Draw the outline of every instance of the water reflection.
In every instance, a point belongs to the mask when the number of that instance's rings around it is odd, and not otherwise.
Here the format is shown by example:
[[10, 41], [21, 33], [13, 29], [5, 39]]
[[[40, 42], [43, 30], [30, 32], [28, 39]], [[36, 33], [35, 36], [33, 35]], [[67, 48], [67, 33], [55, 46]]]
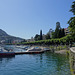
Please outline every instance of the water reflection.
[[[36, 60], [36, 64], [34, 64], [34, 66], [37, 65], [39, 69], [40, 67], [40, 70], [38, 70], [39, 72], [42, 71], [42, 70], [47, 72], [46, 75], [47, 75], [48, 72], [48, 75], [71, 75], [70, 72], [69, 64], [69, 60], [66, 55], [54, 54], [50, 52], [47, 52], [43, 54], [32, 55]], [[43, 75], [45, 75], [44, 73]]]
[[9, 61], [13, 61], [11, 60], [15, 58], [15, 56], [10, 56], [8, 57], [0, 57], [0, 66], [1, 64], [1, 63], [5, 62], [6, 63], [11, 62]]
[[67, 55], [54, 54], [50, 52], [45, 52], [47, 53], [39, 54], [29, 54], [19, 55], [15, 55], [15, 57], [4, 57], [6, 58], [2, 57], [0, 59], [0, 71], [1, 75], [3, 74], [4, 75], [4, 74], [8, 75], [12, 74], [10, 75], [20, 75], [18, 74], [23, 75], [70, 75], [69, 62], [67, 57], [65, 56]]
[[[58, 74], [61, 75], [61, 74], [64, 75], [65, 74], [65, 75], [72, 75], [70, 74], [69, 58], [66, 55], [56, 54], [54, 53], [54, 54], [48, 52], [48, 53], [45, 53], [46, 56], [46, 63], [48, 67], [50, 65], [50, 68], [52, 66], [53, 69], [55, 69], [56, 75], [58, 75]], [[68, 74], [69, 71], [69, 74]], [[51, 65], [50, 64], [51, 64]], [[53, 67], [54, 67], [54, 68]]]

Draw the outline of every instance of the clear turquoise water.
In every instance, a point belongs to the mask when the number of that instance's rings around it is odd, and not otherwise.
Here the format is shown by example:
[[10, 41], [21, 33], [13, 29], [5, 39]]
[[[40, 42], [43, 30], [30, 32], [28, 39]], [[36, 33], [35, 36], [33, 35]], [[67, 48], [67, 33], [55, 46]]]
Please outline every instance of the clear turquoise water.
[[8, 57], [10, 58], [0, 58], [0, 75], [71, 75], [70, 72], [68, 59], [65, 55], [53, 54], [49, 52], [41, 54], [32, 54], [28, 55], [30, 54], [19, 55], [15, 55], [15, 57], [10, 57], [12, 58]]

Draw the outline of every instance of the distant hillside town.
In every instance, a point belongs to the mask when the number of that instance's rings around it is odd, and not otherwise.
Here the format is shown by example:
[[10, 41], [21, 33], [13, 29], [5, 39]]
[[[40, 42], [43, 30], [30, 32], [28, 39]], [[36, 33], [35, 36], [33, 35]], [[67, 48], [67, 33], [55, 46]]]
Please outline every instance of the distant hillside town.
[[24, 39], [17, 37], [9, 35], [4, 31], [1, 29], [0, 30], [0, 42], [1, 44], [6, 43], [18, 43], [23, 41]]

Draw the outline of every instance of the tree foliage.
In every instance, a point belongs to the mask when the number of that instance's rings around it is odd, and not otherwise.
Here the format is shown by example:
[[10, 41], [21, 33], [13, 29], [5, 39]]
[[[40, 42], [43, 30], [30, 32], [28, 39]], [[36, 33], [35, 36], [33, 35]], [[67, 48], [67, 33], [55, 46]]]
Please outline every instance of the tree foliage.
[[32, 45], [55, 45], [64, 44], [62, 45], [67, 44], [68, 45], [70, 40], [73, 41], [73, 40], [70, 35], [68, 35], [59, 39], [58, 38], [54, 39], [41, 40], [36, 41], [32, 42], [23, 42], [19, 44]]
[[[70, 38], [75, 39], [75, 17], [74, 15], [74, 17], [71, 17], [69, 21], [68, 20], [69, 27], [71, 34], [72, 37]], [[71, 10], [70, 11], [75, 15], [75, 6], [75, 2], [74, 0], [72, 7], [71, 5]], [[75, 41], [75, 40], [74, 39], [74, 41]]]
[[50, 33], [48, 32], [45, 37], [47, 38], [45, 39], [50, 39]]
[[37, 41], [40, 40], [40, 35], [36, 34], [34, 38], [36, 42]]
[[64, 29], [65, 28], [61, 29], [61, 37], [64, 37], [65, 36], [65, 32]]
[[63, 30], [60, 26], [60, 22], [58, 22], [57, 21], [56, 26], [55, 32], [52, 32], [52, 38], [60, 38], [65, 36], [64, 27]]
[[75, 36], [75, 17], [71, 17], [71, 18], [68, 22], [70, 31], [72, 36]]
[[56, 24], [55, 34], [54, 32], [55, 36], [55, 38], [60, 38], [60, 34], [61, 30], [60, 31], [61, 27], [60, 29], [60, 23], [59, 26], [57, 23], [58, 23], [60, 22], [57, 22]]
[[75, 2], [74, 0], [72, 7], [71, 5], [71, 10], [70, 10], [75, 16]]
[[42, 40], [42, 30], [40, 30], [40, 40]]

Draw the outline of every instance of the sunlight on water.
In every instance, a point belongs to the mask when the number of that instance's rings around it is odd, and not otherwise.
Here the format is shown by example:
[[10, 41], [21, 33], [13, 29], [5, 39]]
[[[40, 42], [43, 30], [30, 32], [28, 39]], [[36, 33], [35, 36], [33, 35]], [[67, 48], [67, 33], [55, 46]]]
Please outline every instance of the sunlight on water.
[[70, 72], [69, 65], [69, 61], [67, 56], [65, 55], [55, 54], [48, 52], [41, 54], [30, 54], [16, 55], [13, 57], [0, 58], [0, 75], [71, 75]]
[[36, 54], [32, 55], [34, 54], [28, 55], [30, 54], [22, 55], [16, 55], [15, 57], [7, 58], [0, 58], [0, 75], [71, 75], [70, 72], [68, 58], [67, 57], [62, 55], [52, 54], [49, 52], [48, 53], [40, 54]]

